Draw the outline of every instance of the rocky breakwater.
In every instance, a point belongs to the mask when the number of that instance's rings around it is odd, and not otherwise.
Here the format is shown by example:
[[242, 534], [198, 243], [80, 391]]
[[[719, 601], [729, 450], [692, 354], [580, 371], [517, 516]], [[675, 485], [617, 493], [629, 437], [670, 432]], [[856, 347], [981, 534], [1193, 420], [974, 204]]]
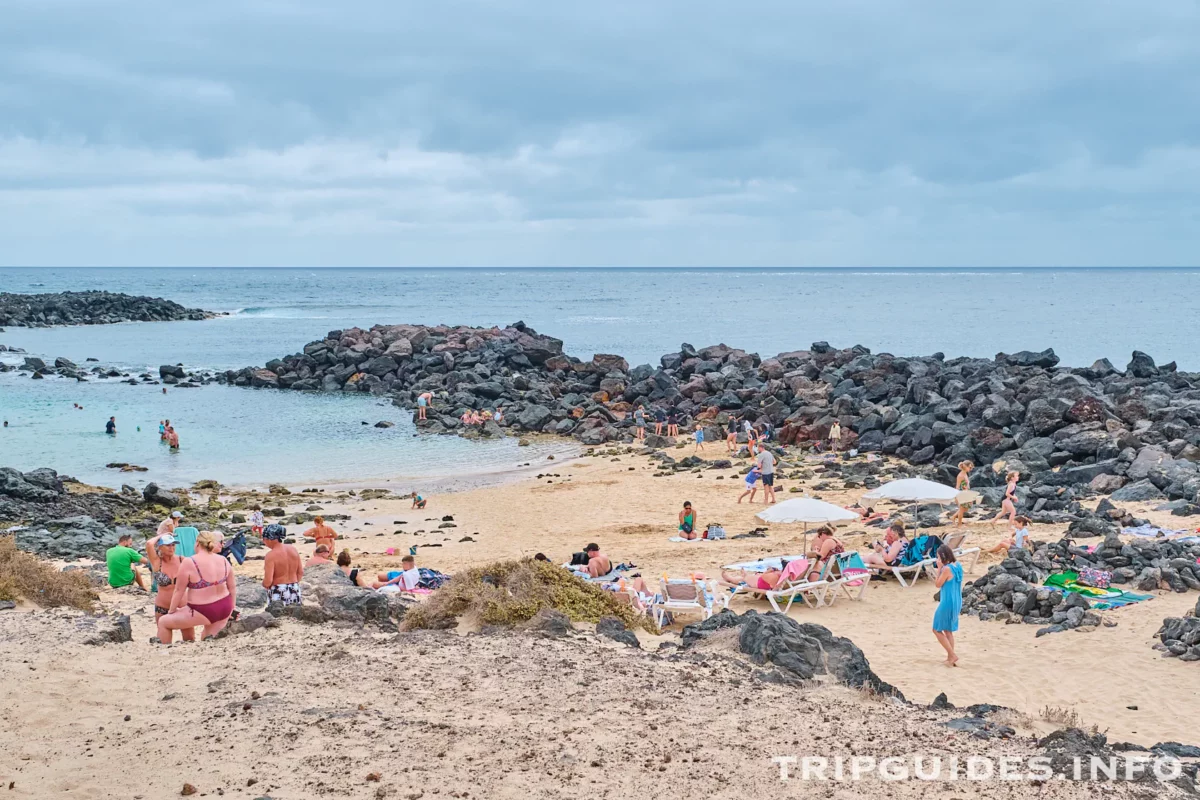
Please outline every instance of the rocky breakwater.
[[200, 309], [190, 309], [167, 299], [99, 291], [37, 294], [0, 293], [0, 326], [25, 327], [45, 327], [65, 325], [87, 325], [139, 321], [203, 320], [217, 315]]
[[[1120, 489], [1129, 500], [1166, 498], [1196, 504], [1200, 475], [1200, 375], [1180, 372], [1137, 351], [1123, 372], [1104, 359], [1086, 368], [1062, 368], [1053, 350], [999, 354], [994, 358], [900, 357], [860, 347], [836, 349], [824, 342], [766, 359], [722, 344], [698, 349], [686, 344], [654, 365], [629, 366], [621, 356], [601, 354], [586, 362], [562, 353], [562, 343], [518, 323], [505, 329], [398, 325], [334, 331], [295, 354], [252, 368], [225, 373], [222, 379], [235, 385], [391, 395], [399, 406], [415, 407], [417, 396], [428, 390], [435, 398], [425, 430], [500, 435], [505, 429], [566, 434], [589, 444], [633, 440], [631, 410], [639, 405], [675, 413], [689, 425], [719, 426], [732, 418], [771, 422], [785, 446], [825, 439], [834, 420], [841, 423], [843, 447], [894, 455], [951, 479], [959, 461], [968, 459], [981, 466], [972, 479], [990, 505], [999, 503], [1006, 468], [1021, 472], [1018, 508], [1041, 522], [1068, 522], [1080, 514], [1079, 498]], [[459, 420], [465, 411], [504, 408], [503, 422], [465, 427]]]

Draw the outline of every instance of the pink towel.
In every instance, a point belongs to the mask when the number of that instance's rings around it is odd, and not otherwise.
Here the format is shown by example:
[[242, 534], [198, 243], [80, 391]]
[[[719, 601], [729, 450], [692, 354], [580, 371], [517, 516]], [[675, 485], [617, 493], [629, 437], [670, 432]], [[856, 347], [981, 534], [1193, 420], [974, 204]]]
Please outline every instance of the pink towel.
[[804, 558], [800, 558], [790, 561], [783, 569], [780, 578], [780, 583], [801, 580], [807, 574], [809, 567], [809, 561]]

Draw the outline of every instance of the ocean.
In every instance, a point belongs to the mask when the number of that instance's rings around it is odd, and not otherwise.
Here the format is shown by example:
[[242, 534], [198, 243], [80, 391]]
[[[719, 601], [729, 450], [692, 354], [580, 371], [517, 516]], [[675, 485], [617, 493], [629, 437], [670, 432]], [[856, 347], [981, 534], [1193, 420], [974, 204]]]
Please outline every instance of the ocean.
[[[1104, 356], [1122, 369], [1135, 348], [1149, 353], [1160, 363], [1175, 360], [1181, 369], [1200, 370], [1195, 346], [1200, 327], [1200, 270], [1178, 269], [345, 269], [240, 269], [0, 268], [0, 291], [33, 292], [96, 289], [164, 297], [188, 306], [232, 313], [210, 321], [6, 330], [0, 341], [51, 361], [59, 356], [157, 374], [157, 365], [180, 362], [189, 368], [241, 368], [294, 352], [333, 329], [387, 323], [505, 325], [519, 320], [564, 341], [566, 352], [585, 359], [598, 352], [623, 354], [632, 364], [653, 363], [685, 341], [698, 346], [722, 342], [767, 356], [824, 340], [839, 348], [856, 344], [901, 355], [991, 356], [1001, 351], [1055, 349], [1065, 366], [1085, 366]], [[434, 478], [489, 475], [572, 451], [570, 443], [518, 447], [515, 441], [479, 442], [416, 435], [405, 411], [375, 397], [298, 394], [217, 386], [161, 392], [159, 387], [48, 379], [40, 382], [8, 372], [0, 376], [0, 413], [11, 425], [0, 433], [0, 465], [28, 469], [45, 465], [92, 483], [142, 485], [151, 479], [172, 487], [208, 477], [232, 484], [391, 480], [404, 489]], [[170, 417], [181, 434], [182, 451], [173, 455], [157, 442], [157, 421]], [[116, 473], [103, 465], [117, 460], [146, 466], [146, 473]], [[118, 436], [104, 436], [104, 420], [118, 416]], [[373, 428], [379, 419], [396, 422], [394, 429]], [[10, 364], [21, 358], [0, 354]]]

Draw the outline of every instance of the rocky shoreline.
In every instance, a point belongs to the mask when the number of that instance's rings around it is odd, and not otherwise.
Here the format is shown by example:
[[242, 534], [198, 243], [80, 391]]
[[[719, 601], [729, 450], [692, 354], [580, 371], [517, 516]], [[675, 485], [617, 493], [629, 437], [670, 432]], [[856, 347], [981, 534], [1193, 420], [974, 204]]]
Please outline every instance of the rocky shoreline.
[[136, 321], [172, 321], [209, 319], [219, 314], [198, 309], [191, 309], [166, 299], [94, 290], [90, 291], [37, 294], [23, 294], [0, 292], [0, 326], [40, 328], [56, 326], [108, 324]]
[[[944, 480], [952, 478], [959, 460], [980, 464], [971, 479], [989, 504], [999, 504], [1005, 469], [1021, 472], [1018, 508], [1044, 522], [1069, 521], [1079, 514], [1078, 497], [1118, 491], [1117, 500], [1179, 500], [1181, 514], [1200, 511], [1200, 374], [1179, 372], [1174, 363], [1158, 366], [1149, 355], [1136, 351], [1123, 372], [1104, 359], [1086, 368], [1061, 367], [1053, 350], [999, 354], [994, 358], [897, 357], [860, 346], [838, 350], [823, 342], [768, 358], [721, 344], [697, 349], [687, 344], [652, 365], [630, 366], [621, 356], [600, 354], [585, 362], [564, 353], [562, 342], [519, 323], [503, 328], [389, 325], [333, 331], [294, 354], [254, 367], [201, 377], [239, 386], [296, 390], [360, 392], [391, 397], [396, 405], [413, 409], [418, 395], [430, 391], [435, 399], [421, 428], [427, 432], [498, 436], [508, 432], [543, 432], [571, 436], [586, 445], [633, 441], [632, 410], [639, 406], [674, 413], [687, 425], [703, 424], [707, 440], [724, 437], [720, 427], [733, 418], [771, 422], [782, 445], [807, 444], [826, 439], [833, 421], [841, 423], [843, 447], [898, 456]], [[465, 411], [504, 408], [504, 421], [466, 427], [458, 419]]]

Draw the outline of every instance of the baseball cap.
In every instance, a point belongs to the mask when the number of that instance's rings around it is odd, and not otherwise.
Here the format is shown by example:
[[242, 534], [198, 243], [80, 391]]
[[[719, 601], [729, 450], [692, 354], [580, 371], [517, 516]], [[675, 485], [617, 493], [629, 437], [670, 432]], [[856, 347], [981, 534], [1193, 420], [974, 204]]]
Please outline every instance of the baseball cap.
[[176, 544], [178, 541], [172, 534], [165, 534], [159, 537], [157, 543], [158, 546], [167, 546]]
[[179, 511], [174, 511], [171, 513], [171, 517], [178, 519], [182, 518], [183, 514]]

